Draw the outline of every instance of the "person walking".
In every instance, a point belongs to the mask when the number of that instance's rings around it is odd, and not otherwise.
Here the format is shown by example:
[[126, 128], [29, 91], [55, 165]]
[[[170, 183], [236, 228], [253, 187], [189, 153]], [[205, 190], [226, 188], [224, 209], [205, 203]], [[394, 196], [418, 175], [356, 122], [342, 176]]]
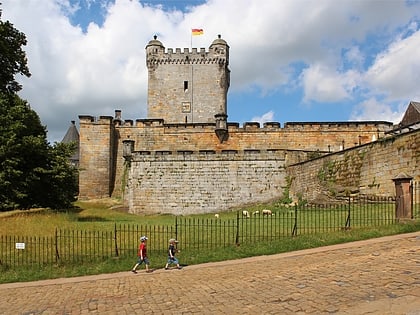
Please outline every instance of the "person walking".
[[178, 252], [178, 251], [175, 246], [176, 242], [177, 243], [179, 242], [173, 238], [169, 240], [168, 257], [167, 262], [165, 266], [165, 270], [168, 270], [170, 264], [176, 264], [178, 270], [183, 268], [179, 265], [179, 260], [175, 257], [175, 253]]
[[143, 263], [145, 264], [146, 272], [152, 272], [152, 270], [148, 268], [150, 263], [147, 255], [147, 248], [146, 243], [148, 239], [147, 236], [144, 236], [140, 237], [140, 242], [141, 242], [138, 249], [138, 258], [137, 262], [134, 266], [131, 271], [134, 273], [137, 273], [137, 268]]

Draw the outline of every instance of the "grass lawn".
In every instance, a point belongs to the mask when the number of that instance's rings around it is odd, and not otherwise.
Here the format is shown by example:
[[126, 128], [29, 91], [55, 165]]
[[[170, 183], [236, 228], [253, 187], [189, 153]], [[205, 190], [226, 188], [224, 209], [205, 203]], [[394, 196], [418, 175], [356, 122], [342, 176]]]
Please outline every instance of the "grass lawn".
[[[65, 212], [58, 212], [47, 209], [36, 209], [28, 211], [17, 211], [0, 213], [0, 235], [26, 235], [47, 236], [54, 235], [56, 229], [68, 229], [89, 231], [112, 230], [116, 224], [165, 226], [173, 224], [176, 216], [170, 215], [133, 215], [122, 211], [117, 200], [106, 200], [83, 202], [76, 202], [75, 209]], [[239, 246], [231, 245], [209, 249], [191, 248], [186, 251], [181, 251], [178, 256], [182, 265], [188, 265], [242, 258], [252, 256], [266, 255], [347, 242], [397, 234], [420, 231], [420, 220], [382, 226], [368, 227], [360, 227], [347, 230], [298, 236], [244, 243]], [[40, 265], [20, 268], [6, 266], [0, 262], [0, 283], [27, 281], [104, 273], [109, 273], [121, 271], [128, 271], [136, 261], [135, 254], [134, 257], [126, 256], [100, 259], [94, 262], [73, 263]], [[166, 261], [166, 254], [150, 252], [151, 268], [163, 268]], [[214, 219], [214, 214], [201, 214], [203, 215], [186, 216], [181, 219], [197, 219], [201, 220]], [[237, 211], [220, 213], [221, 219], [228, 220], [237, 218]], [[251, 212], [265, 207], [269, 209], [270, 205], [260, 205], [247, 210]]]

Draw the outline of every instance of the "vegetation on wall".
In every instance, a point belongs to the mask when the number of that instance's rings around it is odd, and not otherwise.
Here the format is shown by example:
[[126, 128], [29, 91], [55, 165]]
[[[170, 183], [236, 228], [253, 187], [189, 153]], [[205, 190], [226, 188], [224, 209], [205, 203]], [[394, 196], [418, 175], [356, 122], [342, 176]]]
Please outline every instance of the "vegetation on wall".
[[318, 174], [318, 178], [321, 183], [325, 185], [336, 181], [335, 175], [337, 174], [337, 166], [335, 161], [324, 161], [324, 162], [321, 168], [319, 169]]
[[286, 176], [285, 181], [286, 181], [286, 185], [283, 189], [283, 192], [281, 197], [279, 201], [282, 204], [289, 204], [293, 201], [290, 196], [290, 189], [292, 182], [292, 178], [288, 176]]

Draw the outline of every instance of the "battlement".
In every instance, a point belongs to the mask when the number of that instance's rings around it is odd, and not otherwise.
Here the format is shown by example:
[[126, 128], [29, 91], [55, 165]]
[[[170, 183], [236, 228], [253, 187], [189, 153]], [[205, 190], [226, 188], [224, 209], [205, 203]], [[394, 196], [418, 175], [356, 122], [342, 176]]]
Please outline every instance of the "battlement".
[[148, 54], [146, 60], [148, 66], [166, 64], [178, 65], [209, 64], [218, 64], [223, 65], [228, 63], [227, 56], [219, 53], [212, 50], [206, 51], [206, 49], [201, 47], [198, 52], [198, 48], [192, 48], [191, 52], [189, 48], [184, 48], [182, 52], [180, 48], [176, 48], [175, 51], [171, 48], [164, 50], [154, 54]]
[[[244, 122], [241, 128], [240, 123], [232, 122], [227, 123], [228, 132], [262, 132], [273, 131], [296, 132], [317, 132], [322, 131], [329, 132], [336, 131], [347, 132], [376, 131], [382, 135], [390, 132], [393, 128], [393, 123], [385, 121], [332, 121], [330, 122], [285, 122], [283, 128], [280, 122], [266, 122], [261, 125], [259, 122]], [[128, 119], [123, 121], [121, 118], [121, 111], [116, 110], [114, 119], [112, 116], [102, 116], [96, 117], [88, 115], [80, 115], [79, 118], [81, 124], [114, 124], [115, 127], [152, 128], [160, 127], [169, 132], [188, 132], [188, 130], [206, 131], [213, 132], [215, 128], [215, 123], [165, 123], [164, 119], [138, 119], [134, 120]]]
[[362, 128], [367, 127], [370, 129], [373, 127], [377, 127], [379, 131], [387, 131], [393, 128], [393, 123], [385, 121], [339, 121], [335, 122], [286, 122], [284, 126], [284, 130], [297, 131], [305, 131], [328, 130], [346, 130], [350, 131], [364, 129]]
[[222, 150], [218, 151], [214, 150], [200, 150], [192, 151], [194, 150], [156, 151], [131, 151], [133, 144], [128, 141], [124, 142], [128, 147], [125, 151], [124, 157], [136, 162], [165, 161], [171, 160], [174, 161], [183, 161], [187, 160], [192, 161], [225, 161], [226, 159], [233, 160], [245, 160], [256, 161], [261, 160], [265, 161], [274, 160], [285, 160], [286, 154], [286, 150], [279, 149], [277, 150], [272, 149], [270, 150], [250, 149], [238, 150]]
[[198, 48], [182, 48], [170, 48], [166, 49], [162, 43], [158, 40], [156, 35], [152, 41], [150, 41], [146, 47], [146, 63], [149, 68], [154, 66], [163, 64], [166, 65], [205, 65], [212, 64], [227, 65], [229, 61], [229, 47], [225, 41], [220, 37], [213, 42], [207, 51], [205, 48], [196, 49]]

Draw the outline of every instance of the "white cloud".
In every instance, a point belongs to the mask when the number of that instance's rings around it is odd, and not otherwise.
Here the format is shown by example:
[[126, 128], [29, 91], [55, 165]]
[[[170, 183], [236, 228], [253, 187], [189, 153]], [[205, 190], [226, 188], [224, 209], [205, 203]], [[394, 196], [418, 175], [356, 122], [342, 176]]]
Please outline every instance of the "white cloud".
[[409, 97], [420, 98], [419, 82], [420, 76], [420, 54], [416, 52], [416, 47], [420, 47], [420, 29], [404, 39], [398, 39], [390, 45], [388, 49], [377, 56], [373, 64], [366, 73], [365, 82], [371, 87], [373, 91], [383, 93], [391, 100], [400, 100]]
[[304, 91], [304, 101], [309, 102], [309, 101], [326, 102], [335, 102], [350, 98], [352, 90], [355, 88], [359, 79], [359, 74], [352, 70], [350, 70], [344, 73], [340, 73], [329, 67], [318, 64], [315, 64], [302, 72], [302, 83]]
[[272, 111], [268, 111], [270, 112], [265, 113], [261, 116], [256, 116], [251, 119], [251, 122], [259, 122], [261, 126], [266, 122], [273, 122], [274, 120], [274, 112]]
[[360, 121], [374, 120], [379, 121], [388, 121], [392, 122], [396, 124], [400, 122], [404, 113], [406, 107], [409, 103], [403, 103], [399, 104], [398, 108], [395, 112], [388, 104], [381, 103], [375, 99], [371, 98], [359, 104], [354, 108], [350, 118], [351, 120]]
[[[135, 0], [101, 0], [104, 24], [91, 23], [86, 30], [71, 23], [80, 8], [93, 7], [95, 0], [74, 1], [66, 0], [14, 0], [3, 3], [2, 20], [9, 20], [28, 37], [28, 44], [26, 48], [32, 78], [22, 80], [24, 88], [21, 94], [38, 113], [49, 132], [49, 138], [54, 141], [61, 140], [71, 120], [77, 120], [77, 115], [112, 115], [115, 109], [122, 109], [123, 119], [145, 118], [147, 99], [147, 73], [144, 48], [155, 33], [167, 48], [206, 47], [220, 34], [230, 45], [231, 93], [254, 90], [262, 97], [282, 90], [297, 91], [307, 103], [352, 101], [363, 104], [367, 113], [370, 102], [386, 95], [390, 118], [396, 110], [395, 105], [419, 98], [418, 85], [420, 69], [420, 55], [415, 53], [420, 43], [419, 29], [420, 3], [407, 5], [406, 1], [364, 1], [342, 0], [338, 6], [335, 0], [312, 1], [279, 0], [242, 0], [239, 6], [237, 0], [212, 0], [184, 11], [174, 10], [166, 12], [159, 6], [146, 5]], [[248, 104], [249, 117], [262, 115], [260, 106]], [[204, 28], [204, 35], [191, 38], [190, 31], [194, 27]], [[291, 106], [288, 110], [302, 110]], [[229, 117], [234, 119], [235, 113], [229, 113]], [[272, 113], [280, 111], [273, 106]], [[289, 101], [279, 100], [278, 105]], [[369, 102], [361, 101], [368, 96]]]

